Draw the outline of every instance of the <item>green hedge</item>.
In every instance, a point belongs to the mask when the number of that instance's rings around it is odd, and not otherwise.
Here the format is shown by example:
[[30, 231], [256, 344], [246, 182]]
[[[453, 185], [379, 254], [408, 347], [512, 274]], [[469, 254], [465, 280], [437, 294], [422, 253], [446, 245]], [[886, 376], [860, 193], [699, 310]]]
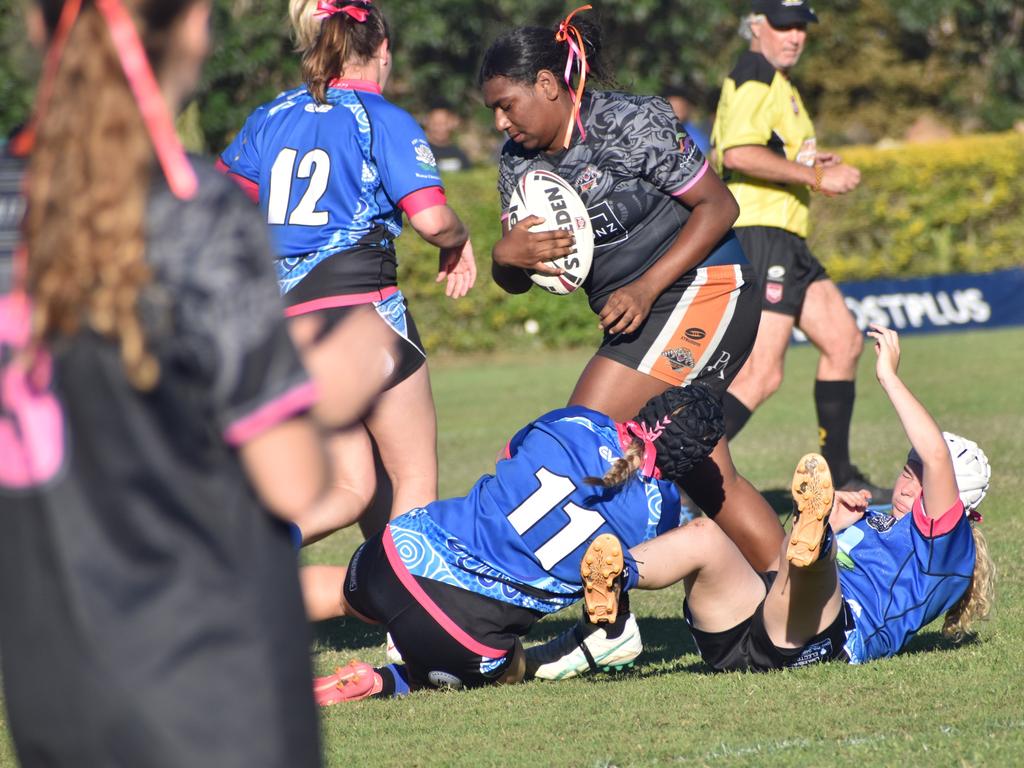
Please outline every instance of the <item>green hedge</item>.
[[[990, 270], [1022, 264], [1024, 236], [1024, 135], [1011, 133], [968, 137], [933, 143], [886, 149], [851, 147], [842, 152], [844, 159], [860, 168], [864, 179], [857, 191], [839, 199], [816, 198], [812, 212], [812, 246], [836, 280]], [[455, 301], [444, 298], [442, 286], [436, 285], [437, 253], [409, 230], [399, 239], [400, 279], [425, 343], [430, 350], [464, 351], [532, 347], [596, 346], [601, 335], [583, 294], [560, 297], [535, 289], [518, 296], [508, 296], [491, 281], [489, 269], [491, 247], [501, 233], [494, 167], [449, 176], [446, 181], [450, 202], [470, 227], [481, 273], [476, 286], [467, 297]], [[527, 320], [536, 321], [538, 333], [526, 333]]]
[[810, 244], [837, 281], [890, 276], [918, 276], [959, 272], [985, 272], [1022, 264], [1024, 253], [1024, 133], [1007, 133], [961, 137], [943, 141], [881, 149], [858, 147], [841, 152], [842, 158], [862, 170], [862, 185], [851, 194], [838, 198], [814, 198]]

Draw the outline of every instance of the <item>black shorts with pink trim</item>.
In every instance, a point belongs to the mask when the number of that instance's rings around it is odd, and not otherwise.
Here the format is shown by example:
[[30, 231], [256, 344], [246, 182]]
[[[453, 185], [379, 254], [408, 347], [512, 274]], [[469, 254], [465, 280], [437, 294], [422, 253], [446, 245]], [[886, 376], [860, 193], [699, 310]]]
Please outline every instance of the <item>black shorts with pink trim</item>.
[[813, 282], [828, 279], [827, 271], [809, 249], [804, 238], [781, 228], [764, 226], [749, 226], [734, 229], [761, 285], [762, 291], [762, 310], [798, 317], [802, 308], [807, 289]]
[[721, 396], [747, 359], [756, 337], [761, 311], [756, 281], [750, 267], [745, 264], [721, 264], [697, 268], [685, 275], [656, 299], [647, 318], [637, 331], [629, 334], [606, 335], [597, 353], [674, 386], [683, 386], [700, 380]]
[[367, 295], [344, 295], [326, 298], [287, 307], [286, 316], [314, 315], [322, 319], [323, 323], [318, 332], [319, 339], [345, 319], [360, 306], [372, 305], [380, 318], [399, 337], [385, 389], [389, 389], [406, 380], [424, 365], [427, 356], [416, 325], [408, 308], [408, 303], [399, 289], [393, 286]]
[[412, 576], [398, 557], [389, 530], [370, 538], [356, 550], [350, 562], [344, 585], [344, 597], [353, 608], [367, 618], [384, 624], [403, 657], [413, 684], [420, 687], [471, 688], [494, 683], [507, 671], [517, 642], [543, 614], [429, 579]]

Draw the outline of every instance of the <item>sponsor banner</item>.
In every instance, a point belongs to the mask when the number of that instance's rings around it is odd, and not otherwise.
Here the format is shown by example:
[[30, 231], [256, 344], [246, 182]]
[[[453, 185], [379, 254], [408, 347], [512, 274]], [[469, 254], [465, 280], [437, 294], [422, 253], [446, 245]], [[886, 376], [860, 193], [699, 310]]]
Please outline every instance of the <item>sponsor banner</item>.
[[[905, 334], [1024, 325], [1024, 267], [982, 274], [960, 274], [915, 278], [843, 283], [839, 285], [846, 303], [861, 329], [866, 329], [870, 323], [893, 328]], [[806, 337], [798, 330], [794, 330], [793, 342], [806, 342]]]

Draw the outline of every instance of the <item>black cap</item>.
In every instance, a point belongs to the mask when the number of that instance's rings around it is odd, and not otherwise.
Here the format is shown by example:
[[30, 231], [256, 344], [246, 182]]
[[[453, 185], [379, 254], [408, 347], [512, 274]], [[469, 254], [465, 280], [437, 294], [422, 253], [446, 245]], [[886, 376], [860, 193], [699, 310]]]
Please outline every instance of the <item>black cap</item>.
[[752, 0], [752, 13], [765, 15], [772, 27], [783, 27], [804, 24], [815, 23], [819, 20], [807, 0]]

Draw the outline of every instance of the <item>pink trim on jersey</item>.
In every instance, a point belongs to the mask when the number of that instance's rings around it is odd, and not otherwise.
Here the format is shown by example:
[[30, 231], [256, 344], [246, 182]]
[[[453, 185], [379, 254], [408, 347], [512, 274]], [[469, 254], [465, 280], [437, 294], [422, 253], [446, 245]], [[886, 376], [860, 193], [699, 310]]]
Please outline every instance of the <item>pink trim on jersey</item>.
[[383, 301], [398, 292], [398, 286], [391, 286], [375, 291], [357, 294], [346, 294], [311, 300], [285, 308], [285, 317], [293, 317], [321, 310], [335, 308], [360, 305]]
[[914, 523], [920, 533], [927, 538], [935, 538], [948, 533], [954, 529], [961, 518], [965, 516], [964, 507], [962, 501], [958, 499], [954, 505], [939, 518], [932, 518], [927, 515], [924, 508], [923, 493], [915, 500], [912, 510]]
[[329, 88], [333, 88], [358, 91], [369, 92], [378, 94], [382, 94], [382, 86], [377, 82], [365, 80], [336, 78], [327, 83]]
[[312, 382], [307, 381], [294, 387], [283, 394], [230, 425], [224, 432], [224, 439], [229, 445], [237, 446], [245, 443], [272, 427], [310, 408], [317, 401], [317, 392]]
[[256, 203], [259, 203], [259, 186], [254, 182], [231, 170], [230, 166], [225, 163], [222, 158], [218, 158], [215, 164], [215, 170], [223, 174], [228, 176], [239, 186], [249, 199]]
[[670, 193], [673, 197], [678, 197], [684, 194], [700, 181], [706, 173], [709, 167], [709, 163], [706, 161], [696, 176], [679, 189]]
[[511, 440], [509, 440], [506, 445], [503, 452], [502, 457], [504, 459], [512, 459]]
[[621, 449], [624, 454], [626, 450], [633, 441], [634, 437], [629, 431], [628, 426], [624, 423], [615, 422], [615, 424]]
[[385, 529], [382, 541], [387, 557], [397, 577], [412, 596], [450, 636], [466, 649], [475, 654], [492, 659], [504, 658], [509, 652], [492, 648], [475, 640], [461, 628], [428, 596], [402, 561], [395, 545], [390, 526]]
[[448, 205], [444, 189], [436, 185], [411, 192], [399, 201], [398, 206], [406, 215], [410, 217], [430, 207]]

